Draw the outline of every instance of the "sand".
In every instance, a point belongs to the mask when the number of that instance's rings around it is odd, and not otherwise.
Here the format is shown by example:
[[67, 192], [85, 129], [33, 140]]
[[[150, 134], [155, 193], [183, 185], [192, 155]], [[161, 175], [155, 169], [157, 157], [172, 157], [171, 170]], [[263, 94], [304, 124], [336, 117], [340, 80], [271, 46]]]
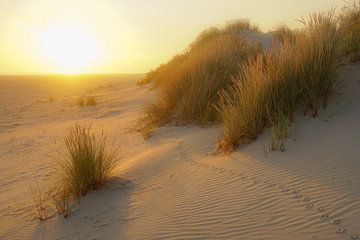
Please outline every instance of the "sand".
[[254, 43], [254, 42], [258, 43], [264, 48], [269, 49], [272, 47], [274, 39], [274, 32], [267, 32], [265, 33], [261, 32], [245, 31], [240, 34], [246, 39], [246, 41]]
[[[147, 87], [136, 87], [136, 81], [142, 76], [98, 76], [87, 80], [56, 80], [44, 77], [18, 78], [0, 77], [0, 239], [235, 239], [360, 239], [360, 69], [359, 65], [344, 66], [340, 75], [342, 83], [326, 110], [322, 111], [319, 118], [314, 119], [299, 112], [286, 143], [286, 151], [265, 153], [263, 147], [269, 143], [269, 131], [265, 131], [256, 141], [229, 155], [214, 155], [214, 147], [221, 133], [221, 126], [211, 126], [203, 129], [196, 126], [167, 126], [160, 129], [148, 140], [142, 139], [141, 135], [131, 130], [146, 104], [152, 101], [156, 93]], [[73, 203], [71, 217], [67, 219], [57, 216], [53, 207], [49, 207], [49, 219], [42, 221], [37, 220], [28, 184], [38, 180], [45, 191], [50, 185], [55, 173], [56, 162], [50, 157], [64, 151], [63, 138], [67, 128], [77, 123], [91, 123], [96, 128], [104, 128], [110, 146], [122, 148], [121, 159], [110, 182], [102, 190], [89, 194], [79, 202]], [[95, 96], [98, 102], [96, 106], [79, 107], [76, 100], [82, 96]]]

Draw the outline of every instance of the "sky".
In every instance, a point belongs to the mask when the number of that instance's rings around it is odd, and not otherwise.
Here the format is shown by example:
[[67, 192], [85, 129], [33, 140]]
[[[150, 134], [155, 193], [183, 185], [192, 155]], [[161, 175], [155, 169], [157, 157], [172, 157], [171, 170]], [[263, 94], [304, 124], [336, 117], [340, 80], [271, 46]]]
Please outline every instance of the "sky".
[[284, 23], [294, 28], [299, 27], [299, 23], [295, 19], [305, 16], [312, 12], [328, 10], [334, 7], [340, 10], [346, 1], [342, 0], [167, 0], [0, 0], [0, 74], [36, 74], [59, 73], [141, 73], [146, 72], [165, 62], [175, 54], [181, 52], [203, 30], [212, 26], [220, 26], [227, 21], [235, 19], [248, 19], [259, 26], [262, 31], [270, 31], [279, 24]]

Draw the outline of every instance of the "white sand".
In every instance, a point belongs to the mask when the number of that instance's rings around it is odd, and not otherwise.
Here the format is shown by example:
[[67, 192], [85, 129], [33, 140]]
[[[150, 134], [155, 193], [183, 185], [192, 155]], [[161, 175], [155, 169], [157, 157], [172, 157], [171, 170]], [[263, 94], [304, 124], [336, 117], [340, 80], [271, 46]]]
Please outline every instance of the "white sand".
[[[139, 117], [143, 107], [153, 99], [153, 94], [146, 87], [140, 88], [134, 85], [136, 77], [123, 77], [121, 81], [113, 78], [76, 85], [46, 81], [0, 80], [0, 239], [314, 239], [351, 239], [352, 235], [360, 233], [360, 66], [347, 66], [340, 77], [344, 84], [326, 110], [316, 119], [300, 114], [296, 117], [296, 141], [290, 136], [286, 143], [286, 153], [270, 152], [266, 158], [262, 147], [269, 141], [269, 135], [266, 131], [258, 140], [228, 156], [215, 156], [211, 154], [219, 136], [219, 125], [203, 129], [193, 126], [161, 128], [151, 139], [144, 141], [139, 134], [129, 131]], [[41, 222], [35, 219], [33, 204], [28, 188], [29, 184], [36, 179], [46, 188], [54, 176], [53, 160], [46, 155], [65, 150], [62, 141], [66, 129], [77, 122], [84, 123], [92, 122], [95, 127], [104, 128], [111, 146], [122, 148], [122, 159], [111, 182], [102, 190], [89, 195], [73, 205], [73, 210], [69, 219], [64, 219], [53, 214], [54, 208], [50, 212], [51, 217], [47, 221]], [[85, 94], [95, 96], [100, 103], [93, 107], [80, 107], [76, 105], [77, 98]], [[342, 222], [337, 226], [331, 221], [340, 218]], [[48, 102], [50, 96], [56, 99], [52, 102]], [[345, 233], [335, 233], [343, 228]], [[124, 178], [128, 183], [124, 185]]]
[[272, 47], [274, 39], [274, 32], [269, 32], [265, 33], [261, 32], [245, 31], [242, 34], [242, 35], [247, 41], [252, 42], [256, 42], [260, 44], [263, 48], [269, 49]]

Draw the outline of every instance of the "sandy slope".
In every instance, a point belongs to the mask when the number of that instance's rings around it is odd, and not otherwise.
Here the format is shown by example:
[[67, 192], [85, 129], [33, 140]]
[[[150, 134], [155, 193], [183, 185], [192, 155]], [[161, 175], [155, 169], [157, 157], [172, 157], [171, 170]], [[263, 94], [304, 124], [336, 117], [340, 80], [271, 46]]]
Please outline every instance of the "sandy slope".
[[[344, 84], [328, 108], [317, 120], [299, 114], [286, 145], [286, 153], [271, 152], [266, 157], [262, 146], [268, 143], [269, 137], [267, 131], [258, 140], [228, 156], [215, 156], [212, 152], [219, 136], [219, 125], [203, 129], [194, 126], [182, 127], [163, 127], [151, 139], [144, 141], [139, 134], [129, 130], [139, 116], [143, 107], [154, 97], [147, 89], [135, 86], [134, 77], [124, 76], [121, 81], [113, 78], [76, 85], [49, 81], [0, 80], [0, 239], [352, 239], [356, 239], [356, 234], [360, 234], [360, 79], [360, 69], [358, 65], [345, 67], [341, 77]], [[121, 163], [116, 170], [115, 176], [103, 190], [89, 195], [74, 205], [71, 217], [66, 220], [53, 214], [45, 223], [34, 219], [34, 211], [28, 186], [35, 178], [45, 186], [50, 183], [54, 173], [53, 160], [47, 156], [63, 150], [62, 140], [65, 130], [77, 122], [93, 122], [94, 127], [102, 127], [109, 136], [111, 146], [119, 146], [123, 149]], [[93, 107], [78, 107], [75, 100], [83, 94], [96, 96], [100, 103]], [[340, 225], [332, 223], [340, 218]], [[48, 97], [55, 97], [51, 103]]]

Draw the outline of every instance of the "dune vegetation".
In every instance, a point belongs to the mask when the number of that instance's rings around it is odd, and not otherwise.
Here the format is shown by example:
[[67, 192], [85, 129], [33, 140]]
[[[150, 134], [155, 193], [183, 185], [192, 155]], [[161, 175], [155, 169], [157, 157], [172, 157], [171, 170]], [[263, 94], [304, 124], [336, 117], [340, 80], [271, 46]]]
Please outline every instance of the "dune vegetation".
[[331, 95], [335, 92], [338, 83], [337, 74], [342, 62], [347, 58], [355, 62], [360, 55], [360, 4], [355, 3], [347, 6], [337, 14], [334, 9], [327, 12], [315, 13], [299, 20], [304, 28], [294, 31], [284, 25], [279, 26], [273, 33], [274, 41], [271, 49], [263, 49], [260, 44], [246, 42], [242, 35], [249, 31], [260, 31], [246, 21], [234, 21], [221, 28], [212, 28], [203, 32], [183, 53], [176, 56], [147, 75], [141, 84], [151, 82], [158, 91], [158, 97], [154, 103], [148, 106], [144, 117], [139, 120], [137, 128], [146, 138], [158, 127], [170, 122], [178, 124], [196, 123], [202, 125], [215, 122], [222, 122], [222, 135], [217, 147], [222, 151], [232, 151], [240, 145], [250, 143], [266, 128], [272, 128], [272, 132], [279, 143], [277, 148], [284, 150], [283, 143], [290, 125], [294, 120], [295, 111], [303, 110], [304, 114], [310, 112], [313, 117], [317, 116], [321, 107], [325, 108]]
[[65, 143], [67, 151], [66, 157], [60, 162], [62, 171], [61, 173], [63, 181], [63, 185], [67, 191], [76, 199], [77, 199], [83, 196], [88, 192], [99, 188], [107, 181], [115, 167], [117, 160], [118, 151], [108, 150], [106, 146], [106, 137], [101, 131], [101, 134], [96, 134], [91, 128], [91, 126], [88, 127], [84, 126], [76, 125], [73, 127], [68, 129], [68, 133], [65, 139]]
[[342, 40], [342, 46], [343, 54], [347, 55], [352, 62], [358, 61], [360, 58], [360, 1], [354, 1], [354, 2], [345, 6], [342, 10], [339, 16], [339, 30]]
[[82, 97], [78, 98], [77, 102], [79, 106], [95, 106], [97, 103], [96, 98], [93, 96], [89, 96], [87, 97]]
[[[66, 152], [65, 156], [56, 158], [56, 163], [60, 165], [57, 176], [54, 180], [54, 186], [47, 192], [58, 214], [63, 216], [64, 218], [68, 218], [71, 212], [71, 204], [72, 200], [78, 200], [89, 192], [101, 188], [111, 176], [117, 162], [118, 156], [118, 151], [108, 149], [106, 142], [106, 137], [103, 132], [98, 134], [89, 126], [82, 126], [77, 124], [73, 127], [69, 128], [65, 140]], [[45, 198], [45, 192], [41, 189], [37, 183], [34, 188], [32, 185], [30, 189], [32, 193], [35, 207], [37, 211], [38, 218], [41, 220], [47, 219], [47, 198]]]
[[309, 19], [303, 21], [305, 27], [302, 32], [284, 35], [282, 42], [274, 51], [263, 54], [247, 63], [243, 69], [244, 73], [234, 79], [234, 85], [220, 93], [221, 99], [219, 107], [224, 125], [223, 137], [219, 144], [220, 149], [229, 150], [236, 148], [240, 144], [247, 144], [253, 140], [267, 127], [276, 127], [286, 119], [293, 121], [295, 111], [301, 106], [305, 111], [311, 110], [313, 117], [317, 116], [320, 104], [325, 107], [328, 99], [336, 83], [336, 74], [339, 64], [339, 39], [337, 34], [336, 21], [333, 12], [311, 15]]
[[255, 44], [247, 43], [241, 35], [241, 31], [257, 31], [257, 27], [253, 26], [248, 21], [231, 21], [222, 28], [211, 28], [201, 33], [195, 41], [181, 54], [177, 55], [166, 64], [160, 66], [154, 71], [150, 72], [141, 83], [146, 83], [150, 81], [158, 88], [159, 94], [154, 104], [150, 105], [146, 111], [146, 116], [139, 121], [137, 128], [145, 136], [149, 135], [155, 128], [171, 121], [180, 124], [192, 123], [193, 122], [203, 125], [219, 120], [219, 115], [214, 105], [219, 99], [218, 91], [231, 85], [232, 77], [242, 71], [241, 66], [250, 58], [254, 57], [262, 50], [260, 44]]
[[40, 186], [38, 181], [35, 181], [35, 183], [30, 185], [29, 187], [30, 193], [31, 191], [33, 201], [36, 211], [36, 215], [39, 220], [43, 221], [47, 219], [48, 217], [47, 209], [46, 196], [45, 192], [43, 191], [41, 186]]

